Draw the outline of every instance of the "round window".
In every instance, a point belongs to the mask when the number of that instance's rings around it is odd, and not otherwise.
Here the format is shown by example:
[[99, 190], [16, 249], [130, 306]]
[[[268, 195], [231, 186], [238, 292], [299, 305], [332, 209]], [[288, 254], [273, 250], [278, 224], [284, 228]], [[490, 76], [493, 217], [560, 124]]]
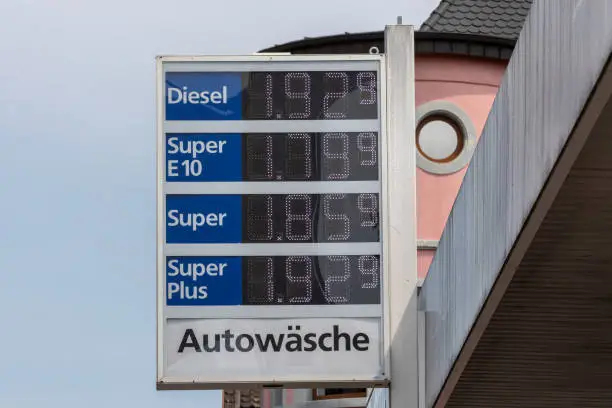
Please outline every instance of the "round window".
[[473, 153], [476, 142], [475, 129], [469, 117], [460, 107], [449, 101], [435, 100], [423, 104], [416, 109], [416, 132], [415, 139], [417, 154], [417, 166], [427, 172], [434, 174], [450, 174], [458, 171], [467, 165]]
[[438, 115], [430, 116], [421, 121], [416, 130], [416, 140], [417, 148], [422, 155], [433, 162], [440, 163], [446, 163], [452, 161], [460, 155], [464, 147], [464, 138], [460, 126], [453, 120], [446, 116]]

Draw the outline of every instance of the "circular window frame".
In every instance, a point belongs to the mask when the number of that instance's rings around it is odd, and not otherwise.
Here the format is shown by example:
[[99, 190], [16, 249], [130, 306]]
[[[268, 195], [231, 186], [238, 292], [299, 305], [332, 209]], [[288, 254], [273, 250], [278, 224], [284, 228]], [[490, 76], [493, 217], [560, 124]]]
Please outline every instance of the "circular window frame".
[[[464, 168], [469, 162], [472, 156], [476, 142], [475, 128], [468, 115], [458, 106], [448, 101], [440, 100], [431, 101], [419, 106], [416, 111], [415, 145], [417, 156], [417, 166], [428, 173], [443, 175], [457, 172]], [[452, 126], [462, 137], [458, 145], [461, 150], [456, 149], [451, 155], [449, 159], [444, 159], [440, 160], [431, 158], [422, 151], [418, 143], [421, 129], [428, 123], [434, 120], [442, 120]]]

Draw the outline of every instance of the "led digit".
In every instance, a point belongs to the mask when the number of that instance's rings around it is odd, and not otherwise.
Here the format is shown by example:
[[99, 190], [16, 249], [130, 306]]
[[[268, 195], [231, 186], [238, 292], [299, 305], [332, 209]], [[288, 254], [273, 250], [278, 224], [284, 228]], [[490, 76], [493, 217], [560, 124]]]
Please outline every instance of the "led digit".
[[[324, 88], [326, 90], [323, 102], [323, 114], [326, 119], [344, 119], [347, 115], [348, 106], [346, 98], [349, 88], [349, 82], [348, 75], [344, 72], [326, 72], [324, 79], [325, 83]], [[332, 90], [328, 90], [329, 82], [334, 84], [337, 83], [341, 84], [340, 91], [336, 90], [332, 85]], [[333, 110], [330, 110], [330, 105], [333, 104]]]
[[[286, 258], [286, 277], [291, 284], [297, 285], [302, 288], [296, 290], [303, 295], [301, 296], [289, 296], [289, 303], [307, 303], [311, 301], [312, 297], [312, 281], [313, 275], [312, 271], [313, 267], [312, 258], [305, 256], [291, 256]], [[296, 274], [296, 270], [301, 271], [303, 275]]]
[[358, 208], [360, 212], [360, 225], [363, 227], [375, 227], [378, 223], [378, 203], [376, 194], [368, 193], [363, 194], [359, 194], [357, 201]]
[[[287, 73], [285, 77], [285, 92], [288, 102], [292, 102], [301, 101], [303, 105], [303, 111], [289, 109], [289, 117], [293, 119], [294, 118], [304, 119], [310, 117], [311, 109], [311, 99], [310, 95], [311, 89], [311, 82], [310, 75], [306, 73], [299, 73]], [[294, 87], [293, 83], [302, 83], [300, 91], [299, 85]], [[294, 103], [289, 103], [289, 106], [293, 107]]]
[[350, 235], [350, 220], [348, 216], [344, 213], [337, 213], [332, 211], [331, 204], [332, 200], [342, 200], [345, 198], [345, 194], [326, 194], [323, 199], [324, 203], [324, 214], [328, 221], [338, 221], [342, 227], [335, 230], [340, 230], [340, 232], [328, 234], [328, 239], [331, 241], [343, 241], [349, 239]]
[[[312, 205], [310, 196], [303, 194], [293, 194], [286, 197], [285, 205], [286, 207], [286, 235], [288, 240], [293, 241], [310, 240], [312, 236], [312, 220], [311, 216], [312, 212]], [[301, 230], [303, 233], [296, 232], [300, 226], [304, 226]]]
[[273, 264], [273, 257], [258, 257], [248, 259], [247, 264], [247, 289], [249, 303], [262, 304], [269, 304], [273, 302], [274, 298]]
[[[348, 256], [329, 256], [328, 259], [330, 266], [332, 266], [334, 274], [332, 274], [325, 279], [325, 296], [327, 303], [333, 304], [342, 303], [349, 303], [350, 295], [350, 285], [347, 283], [351, 275], [350, 270], [350, 261]], [[336, 291], [334, 295], [334, 287]]]
[[247, 80], [246, 88], [244, 94], [245, 98], [242, 103], [245, 104], [245, 113], [247, 118], [267, 120], [274, 119], [273, 115], [274, 103], [273, 95], [274, 89], [273, 74], [264, 72], [251, 72], [244, 75]]
[[285, 169], [285, 174], [287, 178], [292, 179], [309, 180], [312, 175], [312, 163], [311, 140], [311, 136], [306, 133], [289, 133], [286, 138], [286, 154], [285, 158], [286, 162]]
[[248, 217], [247, 230], [249, 239], [255, 241], [268, 241], [273, 239], [273, 221], [272, 217], [273, 203], [272, 196], [268, 195], [261, 195], [259, 196], [251, 196], [247, 198]]
[[249, 135], [247, 138], [247, 160], [248, 178], [254, 180], [272, 180], [273, 176], [273, 140], [271, 135], [264, 134], [262, 135]]
[[[362, 278], [362, 282], [361, 287], [365, 289], [372, 289], [378, 287], [379, 283], [379, 264], [378, 259], [374, 256], [360, 256], [358, 262], [358, 267], [360, 274]], [[364, 278], [369, 277], [369, 280]]]
[[[323, 135], [323, 144], [324, 162], [328, 171], [328, 179], [333, 180], [339, 180], [346, 179], [349, 175], [349, 160], [348, 149], [349, 141], [347, 133], [327, 133]], [[339, 167], [339, 171], [332, 171]], [[339, 161], [341, 165], [337, 165]]]
[[376, 135], [372, 132], [362, 132], [357, 135], [357, 145], [360, 155], [359, 153], [360, 158], [359, 162], [361, 166], [375, 166], [377, 162], [377, 144]]
[[273, 93], [272, 74], [266, 74], [265, 81], [265, 100], [266, 118], [272, 118], [273, 112], [273, 99], [272, 97]]
[[361, 94], [360, 103], [362, 105], [371, 105], [376, 103], [376, 78], [373, 72], [361, 72], [357, 74], [357, 85], [359, 89]]

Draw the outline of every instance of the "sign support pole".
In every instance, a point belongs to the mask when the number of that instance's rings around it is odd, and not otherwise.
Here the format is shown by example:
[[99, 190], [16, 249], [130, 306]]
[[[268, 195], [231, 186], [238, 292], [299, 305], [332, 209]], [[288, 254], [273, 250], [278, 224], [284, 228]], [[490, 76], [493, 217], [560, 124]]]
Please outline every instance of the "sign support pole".
[[385, 48], [387, 88], [388, 174], [387, 186], [389, 231], [388, 235], [389, 305], [389, 320], [390, 330], [389, 347], [391, 371], [390, 400], [390, 408], [418, 408], [419, 404], [418, 358], [417, 331], [417, 299], [416, 194], [416, 169], [414, 63], [414, 30], [412, 26], [404, 25], [392, 25], [385, 28]]

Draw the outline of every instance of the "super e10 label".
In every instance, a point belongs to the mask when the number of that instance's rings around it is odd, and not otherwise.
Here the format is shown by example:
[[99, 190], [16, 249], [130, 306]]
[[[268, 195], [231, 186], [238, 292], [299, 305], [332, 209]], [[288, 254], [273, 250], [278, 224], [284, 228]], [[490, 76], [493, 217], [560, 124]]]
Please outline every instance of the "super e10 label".
[[193, 181], [239, 181], [242, 177], [241, 155], [242, 151], [242, 140], [241, 135], [232, 133], [224, 134], [166, 134], [166, 180], [178, 182]]

